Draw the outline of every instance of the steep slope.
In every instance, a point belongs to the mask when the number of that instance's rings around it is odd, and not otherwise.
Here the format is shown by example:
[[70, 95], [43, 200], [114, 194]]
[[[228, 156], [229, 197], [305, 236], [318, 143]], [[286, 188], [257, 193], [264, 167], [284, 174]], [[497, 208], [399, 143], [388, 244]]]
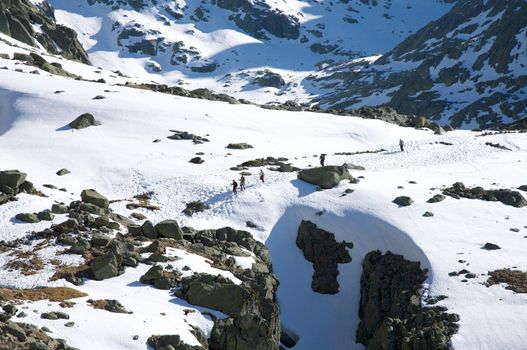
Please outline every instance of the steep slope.
[[384, 105], [393, 107], [401, 113], [423, 115], [443, 123], [449, 123], [456, 127], [490, 127], [522, 118], [527, 114], [527, 3], [521, 0], [505, 1], [462, 0], [457, 2], [450, 12], [407, 38], [392, 50], [373, 62], [357, 60], [333, 66], [315, 77], [316, 85], [328, 91], [318, 99], [323, 105], [338, 108], [351, 108], [366, 105]]
[[33, 46], [39, 46], [53, 54], [58, 54], [68, 59], [77, 61], [89, 64], [89, 59], [84, 49], [77, 39], [77, 35], [72, 29], [56, 23], [52, 9], [47, 2], [43, 1], [17, 0], [5, 0], [0, 3], [0, 32], [4, 33], [26, 44]]

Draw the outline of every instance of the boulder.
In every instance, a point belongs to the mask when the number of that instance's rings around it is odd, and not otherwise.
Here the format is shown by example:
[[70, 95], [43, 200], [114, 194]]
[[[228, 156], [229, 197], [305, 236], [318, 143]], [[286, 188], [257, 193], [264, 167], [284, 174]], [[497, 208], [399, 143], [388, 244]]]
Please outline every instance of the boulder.
[[4, 171], [0, 171], [0, 186], [4, 185], [9, 187], [12, 189], [18, 189], [20, 186], [25, 180], [27, 176], [27, 174], [19, 171], [17, 170], [6, 170]]
[[434, 196], [427, 200], [427, 203], [437, 203], [442, 201], [447, 197], [443, 196], [445, 195], [439, 194], [434, 195]]
[[178, 240], [183, 239], [183, 232], [179, 226], [179, 225], [176, 220], [164, 220], [155, 225], [155, 229], [157, 233], [160, 237], [178, 239]]
[[352, 180], [353, 178], [351, 174], [348, 171], [347, 167], [345, 165], [341, 166], [326, 166], [309, 169], [305, 169], [301, 170], [298, 174], [298, 178], [311, 184], [317, 185], [323, 189], [330, 189], [334, 187], [344, 180]]
[[71, 128], [76, 129], [81, 129], [89, 127], [98, 125], [98, 124], [93, 115], [89, 113], [84, 113], [78, 117], [68, 124]]
[[229, 143], [226, 148], [230, 149], [234, 149], [241, 150], [253, 148], [253, 146], [249, 144], [245, 143]]
[[91, 261], [90, 267], [93, 275], [96, 280], [102, 280], [118, 276], [121, 272], [121, 268], [120, 264], [121, 258], [114, 253], [115, 252], [110, 252], [95, 259]]
[[175, 287], [181, 278], [181, 274], [177, 271], [171, 270], [164, 270], [162, 266], [158, 265], [152, 267], [140, 278], [140, 282], [146, 284], [153, 285], [155, 288], [167, 290]]
[[20, 213], [15, 216], [15, 219], [27, 223], [36, 223], [40, 222], [40, 220], [37, 215], [38, 214], [30, 213]]
[[109, 206], [109, 202], [107, 198], [100, 194], [96, 191], [92, 189], [86, 189], [82, 191], [81, 196], [82, 202], [92, 204], [104, 209], [108, 208]]
[[142, 224], [141, 229], [141, 231], [144, 236], [151, 239], [155, 239], [158, 238], [158, 233], [156, 229], [152, 223], [148, 220], [147, 220]]
[[406, 196], [398, 196], [400, 197], [396, 197], [392, 202], [402, 207], [409, 206], [414, 202], [410, 197]]
[[51, 213], [56, 214], [64, 214], [68, 212], [68, 208], [66, 205], [60, 204], [53, 204], [51, 208]]
[[50, 210], [46, 210], [39, 212], [37, 215], [38, 219], [44, 221], [51, 221], [54, 219], [54, 215], [52, 214]]
[[493, 243], [486, 242], [488, 243], [485, 243], [483, 247], [482, 248], [482, 249], [489, 250], [497, 250], [501, 249], [501, 247]]
[[68, 169], [62, 168], [64, 169], [60, 169], [59, 172], [58, 170], [56, 174], [59, 176], [63, 176], [71, 173]]
[[204, 163], [204, 160], [200, 157], [195, 157], [191, 159], [190, 158], [189, 162], [195, 164], [200, 164]]

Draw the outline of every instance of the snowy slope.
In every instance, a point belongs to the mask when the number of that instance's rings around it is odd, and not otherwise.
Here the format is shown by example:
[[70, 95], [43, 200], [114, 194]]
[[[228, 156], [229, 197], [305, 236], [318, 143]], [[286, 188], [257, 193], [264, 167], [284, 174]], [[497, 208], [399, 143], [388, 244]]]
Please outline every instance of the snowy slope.
[[[193, 1], [172, 1], [50, 0], [58, 23], [73, 28], [87, 51], [93, 65], [114, 71], [119, 70], [127, 75], [169, 84], [182, 84], [191, 88], [206, 87], [216, 91], [259, 102], [307, 99], [318, 91], [306, 90], [301, 81], [327, 62], [334, 62], [375, 54], [383, 54], [407, 36], [448, 11], [452, 5], [442, 1], [419, 1], [411, 0], [388, 2], [366, 1], [343, 2], [311, 1]], [[253, 81], [263, 69], [269, 69], [283, 76], [285, 84], [279, 87], [261, 86]]]
[[[77, 199], [83, 188], [94, 188], [112, 199], [129, 198], [138, 193], [151, 190], [155, 192], [153, 201], [162, 208], [158, 212], [143, 212], [154, 222], [169, 218], [199, 229], [229, 226], [244, 229], [246, 220], [254, 221], [259, 228], [248, 230], [270, 248], [275, 272], [281, 283], [278, 293], [282, 323], [299, 334], [300, 340], [295, 349], [362, 349], [355, 342], [355, 331], [358, 325], [359, 285], [362, 259], [367, 252], [377, 249], [402, 254], [408, 259], [419, 261], [430, 270], [427, 282], [430, 294], [449, 296], [439, 304], [460, 315], [460, 330], [452, 339], [454, 349], [524, 349], [524, 331], [527, 324], [527, 297], [496, 286], [488, 288], [482, 285], [489, 270], [510, 267], [527, 271], [526, 211], [494, 202], [449, 198], [438, 204], [425, 203], [440, 188], [458, 181], [487, 188], [513, 188], [526, 183], [527, 141], [523, 133], [478, 137], [480, 133], [458, 130], [438, 137], [432, 131], [403, 128], [380, 121], [302, 112], [269, 111], [257, 107], [189, 99], [145, 91], [62, 78], [0, 70], [0, 169], [21, 169], [49, 198], [20, 195], [18, 201], [0, 206], [1, 240], [22, 237], [26, 232], [43, 228], [43, 224], [22, 224], [12, 218], [20, 211], [37, 211], [47, 208], [56, 200], [67, 202]], [[123, 276], [99, 282], [91, 281], [78, 288], [90, 295], [86, 298], [115, 298], [134, 311], [133, 315], [110, 314], [84, 306], [83, 299], [76, 300], [78, 305], [68, 311], [77, 326], [68, 329], [60, 323], [39, 319], [31, 310], [55, 310], [58, 305], [48, 302], [28, 303], [29, 322], [50, 327], [54, 336], [67, 339], [69, 344], [84, 349], [144, 349], [148, 335], [177, 331], [190, 345], [196, 342], [184, 321], [210, 332], [211, 322], [199, 313], [182, 315], [182, 307], [192, 307], [167, 293], [136, 283], [145, 266], [136, 269], [128, 268]], [[353, 175], [365, 177], [356, 185], [341, 183], [334, 189], [322, 191], [297, 179], [295, 173], [266, 172], [266, 184], [257, 183], [257, 168], [251, 170], [246, 191], [236, 196], [229, 192], [229, 183], [240, 175], [229, 168], [247, 160], [265, 156], [286, 157], [297, 167], [317, 165], [319, 153], [328, 153], [327, 163], [339, 165], [346, 162], [364, 166], [366, 171], [354, 171]], [[297, 228], [302, 219], [312, 220], [320, 227], [335, 234], [337, 239], [353, 242], [352, 263], [339, 265], [340, 294], [320, 295], [310, 290], [312, 267], [295, 244]], [[1, 270], [2, 285], [31, 287], [49, 285], [47, 274], [25, 277]], [[210, 143], [194, 145], [189, 141], [169, 141], [170, 129], [186, 130], [199, 135], [209, 135]], [[78, 131], [64, 126], [84, 111], [92, 113], [102, 125]], [[211, 209], [189, 218], [181, 213], [185, 203], [197, 199], [207, 202]], [[202, 258], [189, 256], [180, 261], [196, 270], [214, 271]], [[465, 283], [458, 277], [449, 277], [447, 273], [466, 268], [478, 276]], [[411, 196], [416, 202], [410, 207], [400, 208], [390, 201], [401, 195]], [[230, 142], [249, 142], [255, 148], [241, 151], [224, 149]], [[337, 153], [382, 149], [387, 150], [379, 153], [348, 156], [333, 156]], [[187, 162], [198, 152], [204, 152], [205, 163], [197, 165]], [[126, 216], [130, 214], [121, 201], [111, 205], [114, 210]], [[497, 243], [503, 249], [495, 251], [481, 250], [485, 242]], [[486, 146], [484, 142], [497, 142], [513, 150], [508, 151]], [[54, 175], [59, 168], [68, 168], [72, 173], [62, 178]], [[407, 150], [399, 153], [397, 145], [399, 138], [406, 140]], [[68, 190], [64, 192], [41, 187], [50, 183]], [[427, 219], [421, 215], [430, 210], [436, 215]], [[347, 187], [356, 191], [341, 198]], [[62, 279], [52, 284], [72, 285]], [[102, 100], [92, 100], [97, 95], [107, 96]], [[136, 333], [140, 341], [131, 340]], [[325, 209], [323, 216], [314, 214]]]

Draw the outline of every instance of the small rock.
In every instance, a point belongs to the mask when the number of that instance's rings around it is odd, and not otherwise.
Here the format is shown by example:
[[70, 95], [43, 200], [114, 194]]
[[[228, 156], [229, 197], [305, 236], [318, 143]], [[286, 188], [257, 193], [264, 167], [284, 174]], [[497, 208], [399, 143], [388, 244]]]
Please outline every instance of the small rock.
[[487, 242], [482, 248], [482, 249], [491, 250], [496, 250], [501, 249], [501, 247], [495, 244]]
[[431, 217], [435, 215], [431, 212], [427, 211], [421, 216], [426, 217]]
[[64, 168], [56, 172], [57, 175], [59, 176], [63, 176], [71, 173], [68, 169]]
[[396, 197], [392, 202], [402, 207], [409, 206], [414, 202], [410, 197], [406, 196], [398, 196], [400, 197]]

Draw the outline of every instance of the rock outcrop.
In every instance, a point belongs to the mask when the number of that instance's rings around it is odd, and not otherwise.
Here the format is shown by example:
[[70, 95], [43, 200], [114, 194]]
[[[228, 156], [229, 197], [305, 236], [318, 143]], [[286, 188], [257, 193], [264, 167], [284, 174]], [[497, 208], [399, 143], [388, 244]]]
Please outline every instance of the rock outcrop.
[[37, 192], [34, 188], [33, 184], [26, 180], [27, 174], [23, 172], [16, 170], [5, 170], [0, 172], [0, 205], [1, 205], [9, 201], [14, 200], [17, 194], [22, 193], [34, 194]]
[[[78, 40], [76, 32], [68, 27], [56, 24], [52, 7], [46, 2], [38, 9], [30, 0], [4, 0], [0, 2], [0, 32], [8, 35], [28, 45], [37, 47], [37, 42], [52, 54], [61, 55], [67, 59], [78, 61], [84, 63], [89, 64], [89, 59], [86, 52]], [[40, 27], [40, 31], [35, 29]]]
[[378, 251], [374, 251], [367, 254], [363, 262], [363, 272], [361, 278], [361, 296], [359, 314], [361, 320], [356, 334], [357, 342], [364, 344], [367, 350], [383, 349], [432, 350], [443, 350], [450, 349], [450, 339], [456, 332], [458, 328], [456, 323], [459, 319], [459, 315], [447, 313], [445, 308], [440, 306], [424, 307], [421, 303], [423, 283], [426, 278], [426, 270], [422, 269], [419, 262], [413, 262], [406, 260], [400, 255], [395, 255], [389, 252], [384, 254]]
[[333, 233], [328, 232], [319, 228], [313, 223], [309, 221], [302, 221], [299, 227], [296, 242], [297, 247], [303, 252], [305, 258], [309, 261], [313, 263], [314, 272], [311, 286], [314, 291], [323, 294], [334, 294], [339, 292], [339, 284], [336, 277], [339, 275], [338, 264], [350, 263], [352, 259], [347, 249], [353, 247], [353, 244], [345, 242], [337, 242]]
[[443, 194], [444, 194], [457, 199], [461, 198], [476, 199], [487, 201], [498, 201], [504, 204], [518, 208], [527, 206], [527, 201], [520, 192], [507, 189], [498, 189], [486, 190], [481, 187], [466, 188], [464, 184], [460, 182], [456, 182], [450, 187], [443, 190]]

